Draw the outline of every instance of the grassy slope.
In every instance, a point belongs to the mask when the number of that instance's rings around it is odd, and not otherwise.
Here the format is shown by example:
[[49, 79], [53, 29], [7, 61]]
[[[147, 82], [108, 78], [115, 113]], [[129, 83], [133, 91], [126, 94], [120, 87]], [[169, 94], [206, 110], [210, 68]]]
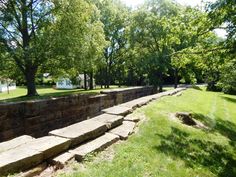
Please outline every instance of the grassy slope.
[[[236, 176], [236, 96], [231, 96], [218, 93], [208, 92], [190, 89], [184, 93], [181, 97], [166, 97], [161, 99], [161, 101], [154, 102], [142, 109], [148, 118], [148, 121], [141, 125], [138, 133], [130, 137], [128, 141], [114, 146], [115, 152], [115, 158], [111, 161], [104, 160], [101, 154], [94, 160], [89, 161], [84, 164], [83, 168], [78, 164], [73, 167], [76, 171], [72, 173], [61, 175], [64, 176], [85, 176], [130, 177], [157, 176], [166, 177], [174, 176], [178, 177], [213, 176], [219, 176], [226, 177]], [[172, 120], [168, 119], [168, 114], [178, 111], [190, 111], [199, 119], [205, 122], [211, 129], [210, 131], [204, 131], [186, 126]]]

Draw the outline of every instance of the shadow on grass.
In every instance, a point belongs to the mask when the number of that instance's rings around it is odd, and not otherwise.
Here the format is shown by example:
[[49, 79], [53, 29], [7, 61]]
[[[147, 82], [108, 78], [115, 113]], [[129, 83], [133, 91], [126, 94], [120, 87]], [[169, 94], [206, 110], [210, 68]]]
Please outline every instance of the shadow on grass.
[[175, 158], [179, 158], [183, 160], [187, 166], [192, 168], [201, 166], [206, 168], [216, 175], [224, 177], [236, 177], [236, 160], [233, 156], [232, 147], [230, 146], [216, 144], [215, 142], [205, 140], [197, 139], [191, 139], [188, 133], [184, 132], [179, 129], [172, 127], [172, 133], [166, 136], [161, 135], [157, 135], [161, 138], [161, 145], [153, 147], [158, 151], [164, 153]]
[[[13, 98], [9, 98], [2, 100], [0, 100], [0, 103], [15, 102], [24, 101], [37, 100], [48, 99], [56, 97], [60, 97], [76, 95], [82, 94], [95, 95], [100, 93], [95, 90], [69, 90], [71, 91], [66, 90], [64, 91], [57, 92], [51, 93], [43, 93], [38, 96], [30, 96], [32, 97], [25, 96], [21, 96]], [[38, 90], [42, 89], [44, 88], [40, 88]]]
[[194, 118], [200, 121], [210, 128], [210, 132], [215, 133], [219, 133], [223, 136], [227, 137], [231, 142], [231, 143], [235, 144], [236, 140], [236, 124], [233, 123], [233, 122], [226, 120], [222, 120], [222, 119], [217, 117], [214, 119], [211, 118], [202, 114], [198, 114], [194, 113], [195, 114], [192, 114]]
[[158, 135], [162, 140], [160, 146], [153, 147], [157, 150], [171, 156], [175, 157], [180, 158], [185, 161], [186, 165], [190, 167], [201, 166], [211, 169], [209, 170], [216, 175], [224, 177], [235, 177], [236, 175], [236, 125], [232, 122], [218, 118], [212, 120], [210, 117], [195, 113], [193, 116], [196, 119], [202, 122], [210, 128], [209, 133], [218, 133], [225, 137], [229, 139], [229, 145], [221, 145], [211, 141], [199, 139], [191, 139], [189, 134], [179, 129], [172, 127], [172, 131], [170, 135], [166, 136]]
[[236, 98], [233, 98], [225, 96], [221, 96], [221, 98], [229, 102], [236, 103]]

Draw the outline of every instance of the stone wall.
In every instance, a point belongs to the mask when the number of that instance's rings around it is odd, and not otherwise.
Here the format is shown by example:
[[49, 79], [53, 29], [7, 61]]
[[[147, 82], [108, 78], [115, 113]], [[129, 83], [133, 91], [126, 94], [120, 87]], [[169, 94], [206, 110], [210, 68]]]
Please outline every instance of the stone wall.
[[15, 103], [5, 103], [0, 104], [0, 142], [8, 140], [24, 134], [30, 135], [34, 137], [39, 137], [47, 135], [49, 131], [66, 126], [74, 123], [79, 122], [94, 116], [100, 114], [102, 109], [106, 108], [138, 98], [144, 96], [148, 95], [153, 94], [153, 87], [133, 87], [135, 88], [117, 89], [118, 90], [103, 91], [101, 94], [93, 96], [89, 95], [75, 95], [64, 97], [53, 98], [44, 100], [30, 101], [21, 102]]

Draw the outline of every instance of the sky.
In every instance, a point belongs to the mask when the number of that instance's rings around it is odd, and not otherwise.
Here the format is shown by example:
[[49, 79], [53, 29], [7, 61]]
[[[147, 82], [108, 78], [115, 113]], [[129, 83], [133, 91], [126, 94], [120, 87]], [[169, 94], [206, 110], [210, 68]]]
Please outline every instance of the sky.
[[[202, 1], [203, 0], [175, 0], [182, 5], [188, 5], [193, 7], [199, 5], [201, 5]], [[144, 3], [145, 0], [122, 0], [123, 2], [129, 6], [134, 8], [143, 3]], [[218, 30], [214, 30], [218, 36], [225, 38], [226, 34], [226, 31], [221, 29], [216, 29]], [[206, 1], [214, 2], [217, 0], [208, 0]]]
[[[201, 0], [176, 0], [177, 2], [183, 5], [189, 5], [193, 7], [197, 5], [200, 5], [201, 4]], [[123, 0], [121, 1], [125, 2], [128, 6], [135, 7], [143, 3], [145, 1], [143, 0]], [[217, 0], [208, 0], [206, 1], [214, 2]]]

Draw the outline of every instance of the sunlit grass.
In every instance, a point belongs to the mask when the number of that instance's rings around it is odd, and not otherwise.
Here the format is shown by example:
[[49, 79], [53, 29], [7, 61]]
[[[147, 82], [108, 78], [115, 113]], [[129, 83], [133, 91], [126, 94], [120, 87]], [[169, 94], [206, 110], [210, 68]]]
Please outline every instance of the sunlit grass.
[[[27, 91], [25, 87], [17, 87], [17, 89], [15, 90], [10, 91], [9, 95], [7, 92], [0, 93], [0, 102], [19, 101], [29, 100], [38, 99], [42, 99], [52, 97], [64, 96], [68, 95], [77, 94], [97, 94], [101, 92], [99, 91], [105, 90], [98, 87], [94, 90], [90, 90], [78, 89], [67, 90], [63, 89], [55, 89], [51, 87], [48, 87], [38, 86], [37, 89], [39, 96], [31, 97], [25, 97], [25, 96], [27, 93]], [[119, 87], [114, 85], [109, 88], [110, 89], [115, 89]], [[122, 89], [124, 87], [123, 85]]]
[[[139, 132], [133, 135], [126, 141], [120, 144], [114, 145], [115, 155], [112, 161], [104, 160], [102, 153], [88, 162], [85, 162], [83, 166], [76, 164], [73, 167], [74, 172], [61, 174], [60, 176], [73, 176], [120, 177], [142, 177], [146, 176], [167, 177], [196, 177], [194, 176], [205, 177], [217, 176], [224, 177], [236, 177], [236, 96], [226, 95], [221, 93], [209, 92], [202, 90], [189, 89], [182, 94], [184, 95], [177, 97], [166, 97], [147, 106], [141, 109], [147, 117], [147, 121], [140, 126]], [[172, 120], [169, 118], [169, 114], [180, 111], [184, 111], [191, 112], [198, 119], [205, 123], [209, 128], [209, 130], [196, 129]]]

